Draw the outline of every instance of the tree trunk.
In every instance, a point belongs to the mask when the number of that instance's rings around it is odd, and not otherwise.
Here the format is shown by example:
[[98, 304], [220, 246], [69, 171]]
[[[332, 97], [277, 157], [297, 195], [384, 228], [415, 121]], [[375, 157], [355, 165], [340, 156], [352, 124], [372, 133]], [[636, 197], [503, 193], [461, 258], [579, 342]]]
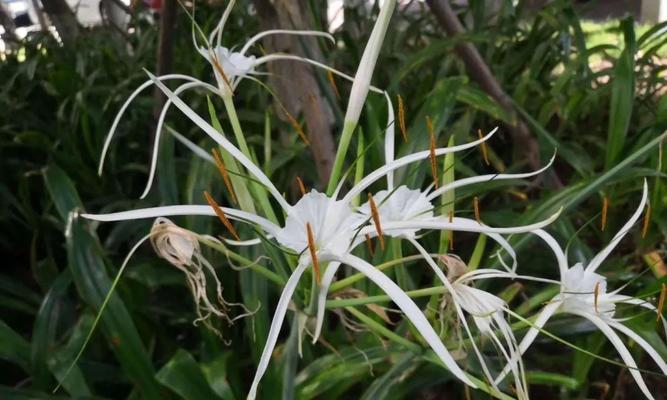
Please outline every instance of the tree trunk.
[[56, 29], [62, 41], [66, 45], [73, 42], [78, 36], [80, 32], [80, 27], [76, 18], [76, 16], [65, 0], [42, 0], [43, 9]]
[[[315, 162], [320, 183], [324, 185], [329, 180], [335, 155], [335, 148], [331, 128], [331, 116], [325, 99], [319, 87], [312, 66], [296, 61], [274, 61], [269, 66], [272, 84], [280, 100], [290, 114], [295, 116], [303, 113], [307, 127], [306, 131]], [[308, 0], [254, 0], [262, 29], [291, 29], [314, 30], [314, 24], [308, 12]], [[322, 56], [315, 38], [284, 35], [274, 35], [263, 38], [263, 43], [268, 53], [281, 52], [322, 60]], [[279, 118], [287, 121], [287, 116], [277, 107]]]
[[[506, 112], [510, 114], [515, 122], [506, 126], [510, 133], [516, 153], [527, 161], [530, 166], [535, 169], [539, 168], [539, 149], [537, 141], [531, 134], [527, 126], [517, 117], [512, 100], [504, 91], [488, 66], [474, 45], [468, 42], [462, 42], [455, 47], [457, 53], [464, 63], [471, 78], [488, 94], [497, 101]], [[451, 36], [455, 36], [465, 34], [465, 30], [452, 9], [449, 0], [426, 0], [441, 27]]]

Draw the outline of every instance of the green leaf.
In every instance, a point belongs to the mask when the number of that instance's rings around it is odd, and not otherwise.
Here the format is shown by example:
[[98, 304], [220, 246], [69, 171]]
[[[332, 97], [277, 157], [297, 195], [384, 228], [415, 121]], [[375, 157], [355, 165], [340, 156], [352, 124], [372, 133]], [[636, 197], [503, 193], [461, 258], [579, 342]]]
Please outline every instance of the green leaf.
[[28, 342], [4, 322], [5, 321], [0, 320], [0, 359], [2, 359], [18, 365], [27, 372], [30, 372], [30, 346]]
[[160, 370], [156, 375], [157, 380], [185, 399], [221, 399], [210, 387], [202, 370], [192, 355], [183, 349], [179, 349], [176, 353]]
[[625, 42], [625, 46], [618, 59], [614, 68], [614, 74], [612, 80], [612, 91], [608, 131], [606, 160], [605, 165], [607, 170], [615, 164], [623, 149], [626, 137], [630, 124], [633, 108], [635, 85], [634, 59], [636, 51], [636, 45], [633, 20], [630, 16], [621, 21], [621, 28], [624, 34]]

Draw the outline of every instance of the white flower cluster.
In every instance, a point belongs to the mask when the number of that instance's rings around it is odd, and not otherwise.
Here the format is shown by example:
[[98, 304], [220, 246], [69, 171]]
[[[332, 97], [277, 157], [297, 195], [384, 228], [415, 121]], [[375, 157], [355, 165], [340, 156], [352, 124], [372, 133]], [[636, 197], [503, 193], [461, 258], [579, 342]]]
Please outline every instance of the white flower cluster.
[[[256, 73], [256, 68], [265, 62], [276, 59], [294, 59], [322, 66], [316, 62], [289, 55], [247, 56], [247, 51], [260, 38], [270, 34], [296, 34], [330, 36], [325, 33], [305, 31], [268, 31], [257, 34], [238, 53], [220, 45], [224, 25], [232, 6], [233, 0], [203, 48], [195, 44], [199, 52], [211, 63], [217, 82], [213, 85], [182, 75], [153, 76], [132, 95], [117, 117], [104, 148], [105, 154], [121, 115], [131, 100], [145, 87], [153, 83], [168, 96], [167, 107], [173, 104], [239, 163], [253, 179], [265, 188], [281, 209], [284, 223], [277, 223], [259, 213], [221, 207], [216, 204], [167, 206], [106, 214], [82, 214], [85, 218], [101, 221], [115, 221], [183, 215], [220, 216], [252, 225], [288, 252], [298, 254], [298, 262], [284, 286], [248, 398], [255, 398], [259, 383], [267, 368], [292, 297], [303, 274], [311, 267], [319, 285], [314, 342], [321, 334], [328, 291], [342, 265], [354, 268], [383, 290], [401, 310], [451, 373], [470, 387], [478, 388], [486, 381], [497, 394], [505, 375], [511, 374], [516, 396], [522, 400], [529, 397], [522, 356], [551, 317], [561, 312], [586, 318], [609, 338], [646, 397], [653, 399], [629, 351], [620, 339], [617, 332], [628, 336], [651, 356], [663, 373], [667, 374], [666, 362], [649, 343], [615, 317], [616, 303], [634, 304], [655, 311], [654, 307], [643, 300], [607, 291], [606, 279], [595, 271], [638, 220], [647, 201], [648, 190], [645, 182], [642, 198], [636, 211], [610, 243], [585, 266], [579, 264], [569, 267], [565, 254], [555, 239], [542, 229], [554, 221], [559, 213], [533, 224], [511, 227], [490, 227], [478, 220], [439, 214], [433, 201], [452, 189], [493, 180], [526, 178], [540, 173], [550, 166], [553, 159], [542, 169], [530, 173], [481, 175], [454, 181], [436, 189], [430, 187], [425, 190], [394, 184], [393, 172], [399, 168], [425, 160], [470, 149], [483, 144], [496, 133], [495, 129], [479, 139], [465, 144], [421, 151], [394, 159], [394, 115], [391, 102], [386, 95], [389, 119], [385, 142], [385, 164], [366, 175], [343, 194], [343, 182], [330, 182], [331, 195], [311, 190], [292, 206], [246, 152], [238, 148], [196, 113], [177, 95], [190, 87], [204, 88], [229, 100], [240, 81]], [[385, 236], [408, 242], [423, 259], [446, 290], [447, 303], [462, 326], [482, 371], [464, 371], [447, 348], [423, 311], [393, 280], [357, 254], [356, 248], [371, 237], [383, 242]], [[560, 292], [544, 307], [520, 341], [515, 336], [508, 319], [515, 314], [502, 299], [491, 293], [474, 287], [474, 281], [497, 278], [533, 280], [560, 285]], [[472, 270], [452, 255], [433, 256], [420, 242], [420, 234], [433, 230], [474, 232], [487, 235], [512, 257], [511, 267], [503, 262], [504, 270], [481, 268]], [[554, 253], [560, 269], [560, 281], [519, 274], [514, 250], [504, 234], [534, 234], [541, 238]], [[377, 91], [369, 83], [395, 1], [385, 1], [379, 18], [363, 57], [353, 87], [361, 89], [351, 95], [347, 115], [355, 116], [345, 126], [356, 126], [360, 110], [365, 98], [369, 89]], [[161, 244], [160, 238], [154, 242], [159, 253], [175, 265], [190, 265], [192, 255], [196, 253], [199, 263], [208, 266], [199, 253], [196, 237], [168, 222], [168, 232], [169, 248]], [[474, 326], [481, 335], [488, 338], [504, 360], [504, 371], [494, 371], [487, 364], [482, 349], [477, 346]], [[364, 204], [355, 207], [355, 199], [383, 178], [388, 182], [386, 188], [370, 195]], [[162, 81], [181, 78], [187, 82], [172, 92]], [[252, 238], [235, 244], [257, 244], [259, 240]], [[147, 194], [155, 169], [154, 157], [151, 171]], [[201, 284], [191, 284], [201, 296]], [[437, 261], [442, 259], [446, 272]], [[156, 135], [161, 131], [162, 117]]]

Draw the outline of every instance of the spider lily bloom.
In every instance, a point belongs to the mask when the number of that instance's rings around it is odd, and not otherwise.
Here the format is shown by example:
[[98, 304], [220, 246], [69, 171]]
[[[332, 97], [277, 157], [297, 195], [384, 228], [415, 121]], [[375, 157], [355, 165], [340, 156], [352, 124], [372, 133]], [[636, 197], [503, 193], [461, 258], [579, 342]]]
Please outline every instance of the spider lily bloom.
[[[433, 212], [434, 208], [432, 201], [445, 192], [476, 183], [498, 180], [527, 178], [541, 173], [552, 165], [555, 158], [555, 154], [546, 166], [537, 171], [519, 174], [491, 174], [459, 179], [431, 192], [430, 188], [425, 191], [410, 189], [403, 185], [394, 189], [392, 173], [396, 164], [393, 160], [393, 141], [385, 140], [385, 146], [386, 170], [388, 189], [380, 191], [373, 196], [373, 200], [377, 207], [377, 215], [381, 228], [387, 236], [406, 239], [414, 243], [418, 231], [425, 229], [421, 224], [428, 224], [433, 229], [480, 232], [486, 234], [494, 240], [512, 257], [513, 263], [512, 267], [508, 267], [502, 258], [498, 258], [511, 276], [500, 274], [504, 277], [514, 278], [516, 267], [516, 255], [512, 247], [500, 234], [493, 231], [494, 228], [485, 229], [476, 221], [464, 218], [454, 218], [450, 221], [440, 216], [435, 216]], [[338, 269], [338, 265], [330, 265], [325, 272], [322, 280], [322, 284], [318, 296], [318, 306], [315, 333], [313, 337], [313, 343], [317, 340], [322, 328], [328, 289], [333, 282]], [[370, 185], [365, 178], [347, 194], [342, 201], [349, 201], [361, 191]], [[365, 216], [369, 221], [372, 217], [370, 201], [362, 205], [358, 211]], [[366, 238], [365, 234], [372, 236], [379, 234], [376, 228], [366, 228], [364, 234], [359, 234], [358, 238]], [[504, 232], [509, 233], [528, 232], [536, 225], [531, 225]], [[391, 226], [395, 223], [411, 224], [415, 226], [386, 230], [386, 226]], [[393, 134], [393, 128], [388, 131], [388, 136]], [[400, 158], [397, 163], [403, 165]], [[368, 176], [378, 176], [373, 173]], [[357, 240], [356, 245], [361, 242]]]
[[[659, 367], [663, 374], [667, 375], [667, 363], [650, 344], [639, 335], [622, 323], [625, 319], [615, 317], [616, 304], [633, 304], [655, 311], [655, 307], [641, 299], [618, 294], [621, 289], [607, 293], [607, 282], [604, 276], [596, 273], [597, 269], [624, 237], [640, 217], [647, 201], [648, 189], [646, 181], [644, 181], [643, 194], [639, 206], [631, 217], [613, 238], [610, 243], [585, 266], [579, 263], [569, 268], [566, 255], [554, 238], [544, 230], [535, 230], [535, 234], [544, 240], [553, 252], [558, 262], [561, 278], [561, 291], [542, 310], [520, 343], [521, 353], [525, 352], [535, 339], [539, 332], [553, 315], [560, 313], [576, 315], [585, 318], [597, 327], [610, 341], [615, 348], [644, 395], [649, 399], [654, 399], [646, 385], [629, 350], [623, 343], [616, 331], [621, 332], [643, 348]], [[498, 377], [498, 381], [504, 377], [504, 373]], [[663, 325], [667, 332], [667, 326], [663, 320]]]
[[[325, 37], [333, 42], [334, 38], [328, 33], [324, 32], [305, 30], [285, 30], [279, 29], [263, 31], [250, 38], [238, 52], [232, 50], [221, 45], [221, 39], [225, 24], [234, 5], [235, 1], [231, 0], [225, 10], [221, 19], [216, 27], [211, 33], [208, 39], [204, 36], [205, 47], [200, 47], [193, 33], [193, 42], [198, 52], [212, 65], [217, 85], [212, 85], [193, 77], [182, 74], [169, 74], [155, 78], [160, 81], [177, 80], [186, 81], [174, 90], [175, 95], [179, 95], [183, 92], [195, 88], [202, 89], [225, 99], [229, 99], [240, 82], [245, 78], [254, 79], [253, 75], [262, 74], [255, 69], [271, 60], [287, 59], [307, 62], [335, 73], [351, 80], [352, 78], [336, 70], [316, 61], [301, 57], [281, 53], [266, 55], [258, 58], [247, 53], [253, 45], [266, 36], [280, 34]], [[119, 123], [130, 103], [144, 90], [154, 84], [153, 77], [143, 83], [132, 93], [121, 107], [113, 122], [105, 141], [97, 173], [101, 175], [109, 147]], [[141, 198], [147, 195], [151, 187], [156, 168], [158, 149], [166, 114], [172, 102], [166, 101], [158, 118], [156, 129], [148, 181]]]
[[[255, 224], [286, 247], [303, 253], [296, 268], [285, 285], [275, 312], [265, 350], [262, 355], [249, 397], [253, 398], [260, 380], [267, 367], [291, 298], [302, 274], [311, 265], [316, 268], [318, 261], [345, 264], [357, 269], [381, 287], [404, 312], [422, 334], [427, 342], [455, 376], [471, 386], [476, 387], [454, 361], [423, 314], [407, 295], [386, 276], [364, 261], [349, 254], [348, 249], [357, 227], [357, 220], [351, 207], [351, 199], [370, 185], [393, 170], [430, 157], [434, 154], [438, 156], [475, 147], [490, 138], [496, 130], [477, 140], [466, 144], [416, 153], [398, 159], [376, 170], [363, 179], [341, 200], [336, 200], [337, 191], [332, 198], [313, 192], [294, 206], [289, 205], [269, 179], [252, 161], [171, 91], [151, 75], [155, 83], [181, 111], [244, 166], [255, 179], [265, 187], [287, 215], [285, 226], [281, 228], [259, 216], [228, 208], [220, 208], [229, 218]], [[106, 221], [176, 215], [216, 215], [209, 206], [185, 206], [160, 207], [103, 215], [85, 214], [86, 218]], [[336, 223], [339, 235], [333, 235], [334, 231], [328, 228], [328, 223]], [[444, 229], [454, 229], [450, 226]]]

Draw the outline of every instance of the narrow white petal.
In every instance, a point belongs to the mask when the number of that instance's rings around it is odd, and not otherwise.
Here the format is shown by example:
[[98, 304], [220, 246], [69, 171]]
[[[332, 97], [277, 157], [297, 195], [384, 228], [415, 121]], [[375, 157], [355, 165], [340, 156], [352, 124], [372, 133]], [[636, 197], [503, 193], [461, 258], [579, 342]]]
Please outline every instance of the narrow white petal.
[[208, 135], [227, 151], [236, 159], [261, 183], [265, 186], [284, 210], [288, 211], [291, 207], [266, 175], [248, 158], [235, 146], [222, 135], [212, 126], [202, 118], [163, 84], [157, 80], [153, 75], [147, 72], [149, 76], [153, 79], [155, 83], [179, 109]]
[[271, 30], [267, 30], [259, 33], [250, 38], [243, 47], [240, 51], [240, 54], [244, 55], [249, 49], [252, 46], [259, 40], [266, 36], [278, 34], [282, 34], [300, 36], [319, 36], [324, 37], [328, 39], [333, 43], [335, 43], [335, 40], [332, 35], [326, 32], [310, 30], [296, 30], [276, 29]]
[[[161, 217], [194, 215], [199, 216], [216, 216], [215, 211], [208, 205], [173, 205], [171, 206], [165, 206], [148, 208], [104, 214], [80, 214], [84, 218], [104, 222], [108, 222], [132, 220]], [[268, 234], [273, 235], [281, 228], [270, 221], [254, 214], [230, 208], [222, 207], [221, 208], [229, 218], [244, 222], [249, 222], [258, 225]]]
[[248, 240], [240, 241], [229, 239], [223, 238], [223, 241], [227, 244], [232, 246], [241, 247], [252, 246], [257, 245], [261, 243], [261, 239], [257, 238]]
[[[636, 305], [650, 310], [657, 313], [657, 308], [647, 300], [636, 298], [630, 296], [620, 295], [613, 295], [609, 297], [609, 301]], [[663, 326], [665, 336], [667, 336], [667, 322], [664, 318], [660, 318]]]
[[165, 124], [165, 129], [180, 142], [189, 149], [197, 156], [210, 163], [215, 164], [215, 160], [207, 151], [176, 131], [171, 127]]
[[536, 171], [526, 173], [508, 174], [492, 174], [482, 175], [456, 180], [439, 188], [428, 195], [427, 199], [432, 200], [446, 192], [457, 188], [483, 182], [514, 179], [521, 179], [537, 175], [543, 172], [551, 166], [555, 159], [555, 152], [548, 164]]
[[[387, 110], [388, 116], [385, 135], [385, 144], [384, 148], [385, 156], [385, 164], [389, 164], [394, 161], [395, 131], [395, 118], [392, 101], [387, 92], [385, 90], [384, 94], [387, 104]], [[392, 170], [387, 175], [387, 190], [392, 191], [394, 184], [394, 175]]]
[[493, 381], [490, 371], [483, 356], [479, 350], [475, 342], [474, 337], [471, 332], [465, 316], [461, 308], [461, 300], [459, 295], [455, 290], [442, 270], [433, 260], [430, 254], [413, 238], [406, 239], [419, 251], [423, 258], [431, 268], [441, 282], [447, 289], [450, 294], [460, 321], [464, 327], [466, 333], [471, 340], [470, 342], [477, 357], [484, 373], [488, 381], [491, 382], [494, 389], [499, 390]]
[[[150, 86], [155, 82], [151, 78], [140, 85], [128, 98], [121, 107], [114, 120], [105, 140], [98, 168], [98, 175], [101, 175], [107, 153], [117, 127], [125, 111], [129, 105], [142, 91]], [[180, 79], [194, 82], [205, 83], [197, 79], [186, 75], [178, 74], [169, 74], [155, 78], [161, 81], [166, 80]]]
[[[519, 345], [519, 356], [525, 353], [547, 322], [556, 312], [560, 306], [562, 302], [553, 300], [544, 307], [533, 324], [523, 337]], [[505, 377], [509, 371], [509, 366], [508, 364], [496, 379], [496, 383], [501, 382]], [[511, 314], [515, 314], [510, 310], [505, 310]]]
[[255, 399], [258, 386], [268, 366], [280, 332], [291, 298], [303, 273], [309, 264], [301, 261], [286, 283], [277, 305], [269, 331], [266, 343], [262, 353], [260, 359], [247, 399]]
[[631, 217], [619, 231], [605, 248], [592, 259], [586, 268], [587, 271], [594, 272], [619, 243], [637, 221], [643, 212], [648, 198], [648, 187], [647, 182], [645, 179], [644, 181], [642, 198], [638, 207]]
[[455, 376], [468, 385], [474, 388], [477, 387], [466, 375], [460, 368], [439, 338], [437, 334], [419, 308], [407, 294], [390, 279], [380, 271], [364, 260], [350, 254], [346, 254], [337, 257], [333, 256], [332, 260], [337, 260], [348, 265], [362, 273], [382, 289], [403, 312], [406, 318], [408, 318], [445, 365]]
[[[418, 161], [424, 160], [430, 157], [431, 151], [427, 150], [414, 153], [400, 158], [372, 172], [364, 178], [347, 193], [344, 199], [348, 201], [358, 195], [376, 181], [388, 173], [402, 167]], [[472, 148], [488, 140], [497, 132], [498, 128], [496, 126], [492, 131], [482, 138], [465, 144], [443, 148], [435, 149], [435, 155], [440, 156]]]
[[[513, 227], [491, 227], [480, 224], [473, 220], [457, 217], [453, 218], [451, 224], [448, 218], [440, 217], [430, 221], [404, 221], [387, 223], [382, 225], [383, 231], [399, 230], [406, 229], [421, 229], [448, 230], [483, 233], [495, 233], [502, 234], [523, 233], [532, 231], [548, 225], [558, 218], [562, 210], [561, 210], [544, 220], [532, 224]], [[361, 234], [369, 233], [368, 231], [371, 227], [362, 229]]]
[[[271, 61], [282, 60], [292, 60], [307, 63], [330, 72], [351, 82], [355, 79], [353, 77], [327, 65], [311, 59], [290, 54], [280, 53], [275, 53], [260, 57], [255, 60], [255, 67]], [[376, 93], [383, 93], [384, 91], [376, 87], [371, 85], [369, 89]]]
[[620, 338], [609, 325], [606, 321], [595, 315], [583, 312], [572, 312], [573, 314], [578, 315], [589, 320], [591, 322], [605, 335], [616, 349], [623, 361], [629, 368], [628, 370], [645, 396], [650, 400], [654, 400], [653, 396], [650, 392], [643, 379], [640, 372], [637, 369], [637, 365], [628, 349], [627, 348]]
[[[168, 110], [172, 102], [169, 98], [165, 103], [160, 113], [154, 136], [152, 156], [148, 179], [144, 191], [140, 197], [142, 199], [146, 197], [152, 186], [156, 170], [161, 136], [164, 122]], [[197, 87], [204, 87], [216, 95], [218, 92], [217, 88], [209, 84], [198, 82], [189, 82], [180, 86], [174, 90], [174, 95], [178, 96], [181, 93], [186, 90]]]
[[313, 337], [313, 343], [316, 343], [321, 333], [324, 320], [324, 314], [326, 310], [326, 302], [329, 288], [332, 284], [340, 264], [339, 262], [331, 262], [327, 267], [322, 277], [317, 299], [316, 328]]
[[217, 46], [219, 47], [221, 43], [221, 35], [227, 20], [234, 6], [236, 0], [230, 0], [227, 6], [224, 11], [222, 16], [215, 29], [211, 33], [209, 37], [209, 43], [212, 44], [217, 35]]
[[634, 341], [646, 351], [659, 367], [663, 374], [667, 375], [667, 364], [663, 358], [659, 354], [645, 339], [635, 332], [626, 326], [620, 323], [613, 321], [608, 321], [609, 325], [621, 332], [627, 336]]
[[564, 279], [569, 267], [568, 266], [567, 257], [558, 243], [550, 234], [545, 231], [541, 229], [536, 229], [532, 233], [538, 236], [545, 241], [545, 242], [551, 249], [557, 260], [561, 278], [561, 280]]

